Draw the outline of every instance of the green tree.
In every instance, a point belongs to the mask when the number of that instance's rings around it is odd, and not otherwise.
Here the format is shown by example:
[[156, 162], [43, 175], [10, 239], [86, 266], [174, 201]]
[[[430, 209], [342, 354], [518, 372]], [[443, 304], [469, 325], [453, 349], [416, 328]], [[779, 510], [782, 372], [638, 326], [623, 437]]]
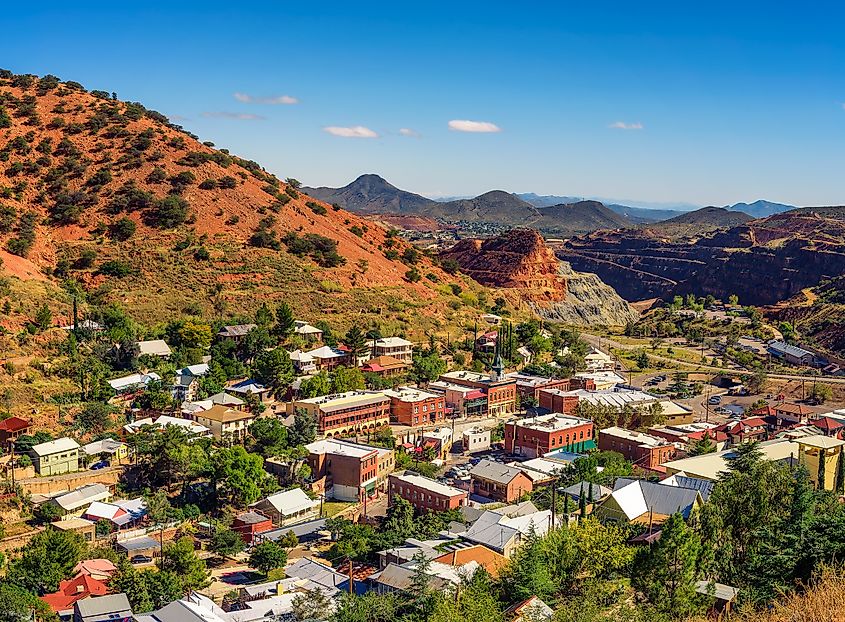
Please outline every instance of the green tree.
[[223, 498], [237, 507], [244, 507], [258, 500], [264, 492], [272, 492], [274, 482], [263, 468], [263, 460], [260, 455], [248, 453], [243, 446], [238, 445], [233, 447], [220, 449], [213, 456], [214, 477], [218, 485], [218, 496]]
[[59, 620], [47, 604], [32, 593], [24, 588], [9, 581], [0, 581], [0, 622], [19, 622], [36, 619], [34, 613], [39, 621], [48, 622]]
[[680, 513], [674, 513], [663, 525], [660, 538], [656, 544], [649, 548], [638, 565], [638, 572], [633, 575], [637, 584], [655, 606], [676, 619], [685, 619], [703, 611], [706, 601], [696, 590], [702, 570], [701, 566], [704, 556], [700, 537], [687, 525]]
[[78, 427], [84, 432], [100, 432], [108, 429], [112, 427], [112, 417], [116, 410], [113, 406], [102, 402], [88, 402], [84, 406], [82, 411], [76, 415], [75, 420]]
[[331, 376], [332, 388], [332, 393], [343, 393], [349, 391], [362, 390], [366, 386], [363, 374], [359, 369], [352, 367], [339, 366], [333, 371]]
[[306, 412], [300, 410], [295, 413], [293, 424], [288, 431], [288, 436], [290, 445], [295, 447], [304, 445], [313, 442], [316, 438], [317, 421]]
[[283, 567], [287, 562], [287, 552], [275, 542], [267, 541], [259, 544], [252, 549], [249, 558], [249, 566], [261, 572], [266, 575], [274, 569]]
[[288, 338], [293, 333], [295, 326], [295, 321], [292, 309], [287, 303], [283, 302], [276, 308], [276, 321], [272, 329], [272, 334], [279, 339], [283, 340]]
[[7, 581], [36, 594], [43, 594], [56, 591], [60, 581], [70, 577], [72, 569], [80, 560], [85, 548], [84, 540], [78, 534], [48, 528], [44, 531], [36, 534], [24, 547], [19, 557], [13, 560], [9, 564], [6, 576]]
[[370, 350], [366, 335], [357, 325], [353, 325], [346, 333], [344, 339], [345, 345], [350, 349], [350, 353], [354, 365], [358, 365], [358, 360], [365, 357], [369, 354]]
[[272, 350], [263, 352], [256, 357], [255, 364], [256, 378], [270, 389], [274, 395], [281, 395], [288, 389], [293, 381], [295, 374], [290, 356], [284, 349], [279, 347]]
[[302, 381], [300, 385], [299, 394], [302, 399], [307, 399], [327, 395], [332, 392], [331, 380], [326, 372], [323, 371]]
[[297, 622], [324, 622], [326, 613], [333, 610], [334, 604], [330, 598], [320, 589], [315, 588], [306, 590], [295, 595], [292, 604], [292, 612]]
[[709, 433], [706, 432], [700, 440], [695, 440], [691, 441], [687, 452], [689, 456], [696, 456], [716, 452], [716, 446], [710, 437]]
[[165, 544], [161, 564], [161, 570], [174, 573], [179, 579], [184, 590], [198, 590], [207, 586], [210, 582], [206, 562], [198, 557], [195, 551], [193, 538], [184, 536], [178, 540]]
[[48, 305], [45, 303], [36, 310], [35, 323], [40, 330], [47, 330], [52, 325], [52, 313]]
[[231, 556], [243, 551], [245, 547], [245, 543], [240, 533], [224, 526], [219, 526], [214, 533], [210, 545], [211, 550], [222, 557]]
[[415, 354], [413, 358], [413, 364], [411, 372], [412, 377], [418, 382], [423, 383], [431, 382], [436, 380], [446, 371], [447, 367], [446, 363], [437, 353], [432, 353], [425, 355]]
[[276, 417], [262, 417], [253, 422], [249, 427], [249, 433], [253, 437], [255, 444], [254, 450], [258, 453], [265, 457], [271, 457], [277, 455], [288, 448], [288, 430]]

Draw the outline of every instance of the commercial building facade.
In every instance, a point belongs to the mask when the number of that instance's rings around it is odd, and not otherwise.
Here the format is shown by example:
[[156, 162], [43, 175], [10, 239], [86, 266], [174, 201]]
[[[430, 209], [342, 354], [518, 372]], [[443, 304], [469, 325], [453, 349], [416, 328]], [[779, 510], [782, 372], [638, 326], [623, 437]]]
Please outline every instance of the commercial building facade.
[[422, 476], [412, 471], [399, 472], [389, 475], [389, 503], [392, 505], [396, 497], [400, 497], [406, 500], [418, 511], [431, 511], [440, 512], [455, 509], [466, 505], [468, 494], [467, 492]]
[[444, 422], [446, 418], [446, 399], [443, 394], [430, 392], [408, 387], [401, 387], [395, 390], [387, 390], [383, 393], [390, 398], [390, 422], [409, 426], [430, 425]]
[[487, 374], [463, 370], [450, 372], [441, 375], [439, 380], [479, 390], [487, 399], [486, 417], [498, 417], [510, 415], [516, 411], [517, 401], [516, 381], [506, 377], [499, 377], [497, 373]]
[[390, 423], [390, 398], [382, 392], [368, 391], [350, 391], [350, 392], [294, 401], [287, 406], [287, 414], [293, 414], [297, 411], [303, 411], [316, 419], [319, 433], [329, 437], [349, 435], [369, 431]]
[[592, 421], [572, 415], [553, 413], [551, 414], [505, 422], [505, 448], [507, 452], [535, 458], [554, 450], [562, 450], [575, 452], [595, 448], [594, 429]]
[[676, 453], [675, 446], [662, 438], [614, 426], [603, 430], [599, 431], [598, 448], [603, 451], [614, 451], [620, 453], [628, 460], [643, 468], [654, 470], [663, 463], [672, 460]]
[[325, 493], [327, 497], [350, 502], [362, 501], [365, 496], [375, 494], [380, 486], [395, 467], [395, 456], [392, 450], [364, 445], [335, 439], [324, 439], [305, 445], [309, 454], [306, 460], [312, 472], [312, 477], [315, 481], [315, 491]]

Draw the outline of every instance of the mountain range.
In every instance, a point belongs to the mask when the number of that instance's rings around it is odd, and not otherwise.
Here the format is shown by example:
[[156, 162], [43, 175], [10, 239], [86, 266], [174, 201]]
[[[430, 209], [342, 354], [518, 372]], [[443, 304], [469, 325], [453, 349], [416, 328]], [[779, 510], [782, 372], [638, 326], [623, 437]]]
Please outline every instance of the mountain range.
[[[324, 187], [302, 188], [310, 196], [361, 214], [396, 214], [421, 216], [449, 221], [488, 222], [506, 225], [533, 226], [548, 234], [568, 234], [606, 228], [610, 229], [668, 221], [698, 210], [693, 209], [666, 209], [651, 207], [640, 207], [573, 196], [543, 195], [532, 193], [511, 193], [500, 190], [493, 190], [474, 197], [461, 197], [436, 200], [397, 188], [376, 174], [364, 174], [346, 186], [338, 188]], [[758, 218], [790, 210], [792, 206], [761, 200], [752, 203], [739, 203], [721, 208], [704, 208], [740, 212]], [[726, 219], [727, 227], [737, 223], [736, 219]], [[677, 207], [694, 207], [678, 203]]]

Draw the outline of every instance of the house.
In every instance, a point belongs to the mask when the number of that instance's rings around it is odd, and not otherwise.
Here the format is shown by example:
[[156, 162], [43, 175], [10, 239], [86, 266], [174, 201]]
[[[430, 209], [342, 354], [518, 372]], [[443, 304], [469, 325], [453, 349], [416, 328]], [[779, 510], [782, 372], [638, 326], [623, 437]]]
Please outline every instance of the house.
[[307, 352], [305, 353], [313, 359], [316, 369], [322, 371], [322, 370], [329, 371], [339, 366], [346, 365], [350, 362], [349, 352], [337, 348], [333, 348], [327, 345]]
[[532, 362], [533, 358], [533, 354], [528, 348], [524, 346], [519, 346], [516, 351], [521, 360], [524, 365], [528, 365]]
[[16, 416], [12, 416], [0, 421], [0, 450], [9, 450], [12, 444], [19, 436], [28, 434], [33, 424], [25, 419]]
[[591, 381], [594, 386], [592, 390], [601, 391], [607, 391], [615, 389], [619, 385], [625, 384], [625, 379], [620, 375], [611, 370], [595, 370], [586, 372], [579, 372], [574, 377], [586, 381]]
[[98, 441], [94, 441], [83, 446], [82, 449], [85, 455], [94, 458], [100, 458], [105, 457], [112, 464], [121, 464], [128, 460], [130, 451], [127, 444], [110, 438], [106, 438]]
[[612, 357], [608, 354], [592, 346], [589, 353], [584, 356], [584, 362], [588, 372], [613, 371], [615, 368], [615, 364]]
[[181, 369], [177, 370], [173, 390], [173, 398], [180, 402], [196, 400], [199, 390], [199, 379], [207, 374], [209, 370], [209, 364], [202, 363], [194, 365], [187, 366]]
[[255, 532], [253, 543], [256, 544], [267, 541], [277, 541], [289, 533], [293, 533], [297, 538], [300, 543], [312, 542], [331, 537], [326, 527], [326, 519], [322, 518], [317, 519], [293, 525], [286, 527], [276, 528], [266, 531]]
[[475, 346], [477, 350], [486, 353], [494, 353], [498, 339], [498, 331], [490, 331], [482, 334], [475, 340]]
[[[736, 456], [735, 449], [728, 449], [723, 451], [669, 461], [663, 464], [668, 475], [679, 474], [715, 482], [719, 478], [719, 474], [727, 470], [730, 460]], [[798, 443], [785, 439], [776, 439], [759, 443], [758, 447], [763, 455], [763, 459], [790, 464], [796, 464], [799, 451]]]
[[[510, 462], [509, 465], [518, 468], [530, 478], [534, 487], [550, 483], [559, 477], [567, 466], [567, 462], [545, 457], [541, 457], [522, 461], [523, 462]], [[596, 471], [600, 472], [604, 468], [599, 466]], [[580, 457], [576, 454], [570, 454], [576, 457]]]
[[40, 598], [49, 606], [52, 611], [62, 618], [68, 619], [73, 615], [74, 605], [77, 601], [94, 596], [102, 596], [108, 593], [109, 589], [107, 585], [103, 580], [95, 578], [88, 574], [79, 573], [70, 579], [61, 581], [56, 592], [46, 594]]
[[806, 423], [810, 417], [815, 413], [814, 409], [804, 405], [787, 402], [782, 402], [772, 406], [777, 422], [777, 427], [785, 427], [794, 424]]
[[207, 437], [212, 435], [211, 430], [207, 427], [192, 420], [179, 418], [166, 415], [162, 415], [154, 419], [150, 417], [137, 420], [124, 426], [123, 431], [127, 434], [133, 434], [148, 426], [154, 428], [163, 429], [169, 426], [174, 426], [182, 428], [188, 435], [196, 437]]
[[140, 357], [146, 355], [161, 358], [167, 358], [171, 356], [172, 352], [168, 345], [164, 340], [156, 339], [158, 340], [137, 341], [138, 352]]
[[311, 374], [317, 371], [316, 359], [310, 354], [299, 349], [296, 349], [289, 354], [290, 358], [292, 362], [295, 372], [299, 374]]
[[388, 337], [377, 339], [373, 342], [372, 353], [372, 357], [388, 356], [408, 364], [412, 363], [413, 355], [412, 351], [413, 343], [400, 337]]
[[229, 325], [225, 326], [217, 333], [217, 337], [223, 340], [232, 341], [239, 344], [253, 329], [257, 328], [257, 324], [242, 324], [240, 325]]
[[141, 536], [127, 539], [118, 539], [115, 543], [116, 550], [124, 554], [131, 560], [135, 557], [145, 557], [154, 558], [160, 556], [161, 548], [159, 540], [148, 536]]
[[234, 518], [231, 525], [231, 529], [239, 533], [246, 544], [251, 545], [254, 541], [257, 534], [263, 532], [273, 530], [273, 523], [271, 518], [257, 511], [247, 511], [239, 514]]
[[437, 563], [446, 564], [456, 567], [463, 567], [473, 561], [485, 569], [491, 577], [496, 578], [501, 570], [507, 562], [507, 559], [501, 554], [480, 544], [474, 544], [472, 545], [466, 545], [456, 546], [447, 552], [441, 553], [440, 550], [435, 550], [435, 554], [440, 556], [433, 557], [432, 561]]
[[427, 425], [441, 423], [446, 420], [446, 398], [441, 394], [405, 386], [394, 390], [385, 390], [383, 393], [390, 398], [390, 416], [391, 422], [409, 426]]
[[300, 336], [306, 343], [317, 343], [322, 341], [323, 335], [323, 331], [303, 321], [296, 320], [294, 323], [294, 334]]
[[73, 575], [84, 574], [98, 580], [107, 582], [117, 570], [117, 568], [114, 563], [107, 559], [99, 558], [94, 559], [88, 559], [78, 562], [72, 571]]
[[810, 422], [813, 426], [820, 430], [825, 436], [841, 437], [844, 429], [845, 429], [845, 421], [829, 416], [818, 416], [811, 419]]
[[[374, 592], [381, 595], [399, 592], [405, 592], [411, 589], [414, 585], [416, 574], [414, 562], [408, 562], [402, 565], [391, 563], [368, 578]], [[429, 569], [427, 575], [427, 587], [433, 591], [445, 591], [452, 582], [439, 576], [438, 568], [434, 567], [434, 563], [430, 562]]]
[[417, 511], [443, 511], [459, 508], [467, 503], [467, 492], [420, 475], [412, 471], [393, 472], [389, 477], [389, 504], [393, 504], [394, 500], [397, 496], [407, 500]]
[[193, 418], [199, 424], [209, 429], [214, 437], [219, 440], [227, 439], [234, 441], [242, 441], [247, 435], [249, 425], [256, 420], [256, 415], [250, 411], [243, 411], [231, 409], [220, 405], [216, 405], [207, 410], [194, 413]]
[[514, 622], [547, 622], [551, 621], [554, 615], [554, 611], [543, 601], [538, 596], [533, 596], [508, 608], [505, 612], [507, 618]]
[[788, 344], [782, 341], [775, 340], [768, 343], [767, 350], [771, 355], [793, 365], [806, 366], [810, 366], [816, 364], [816, 356], [811, 352], [800, 347]]
[[224, 391], [231, 393], [234, 393], [245, 400], [247, 395], [254, 395], [259, 397], [263, 401], [269, 392], [269, 389], [259, 382], [253, 379], [248, 379], [236, 383], [225, 388]]
[[134, 618], [128, 599], [124, 593], [98, 596], [92, 596], [76, 601], [74, 605], [73, 622], [132, 622]]
[[96, 522], [104, 520], [111, 524], [113, 530], [117, 531], [130, 528], [135, 526], [146, 517], [148, 512], [146, 502], [140, 497], [133, 500], [122, 500], [111, 503], [101, 502], [94, 502], [83, 512], [82, 518]]
[[464, 539], [474, 543], [483, 545], [501, 554], [509, 559], [529, 534], [533, 533], [539, 536], [545, 535], [551, 526], [552, 516], [549, 510], [538, 511], [532, 503], [528, 502], [483, 512], [466, 530], [455, 534]]
[[721, 425], [716, 428], [716, 433], [723, 433], [727, 438], [729, 445], [737, 445], [747, 441], [764, 440], [768, 434], [768, 426], [765, 420], [760, 417], [750, 417], [736, 421], [729, 421]]
[[250, 509], [258, 511], [271, 519], [274, 525], [281, 526], [305, 521], [316, 517], [317, 511], [320, 506], [320, 501], [311, 499], [301, 488], [295, 488], [290, 490], [273, 494], [268, 497], [250, 505]]
[[438, 380], [479, 390], [487, 399], [487, 409], [484, 415], [488, 417], [501, 417], [513, 414], [516, 410], [517, 401], [516, 382], [509, 378], [502, 376], [499, 370], [494, 370], [490, 375], [477, 372], [462, 370], [443, 373]]
[[502, 321], [502, 317], [498, 315], [490, 313], [488, 313], [481, 316], [482, 321], [492, 325], [500, 325]]
[[462, 449], [465, 454], [490, 450], [491, 444], [491, 430], [478, 427], [473, 427], [462, 431]]
[[675, 513], [679, 513], [686, 519], [703, 504], [703, 499], [697, 489], [642, 480], [636, 480], [625, 478], [617, 478], [614, 491], [595, 508], [593, 514], [602, 521], [613, 522], [627, 522], [647, 525], [662, 523]]
[[49, 499], [46, 503], [57, 506], [61, 511], [64, 517], [69, 518], [79, 517], [83, 515], [85, 509], [93, 503], [105, 501], [111, 499], [112, 493], [106, 485], [99, 483], [94, 483], [81, 486], [71, 491], [60, 494]]
[[144, 389], [151, 383], [161, 381], [161, 377], [155, 372], [151, 372], [143, 374], [137, 373], [110, 380], [108, 382], [109, 386], [119, 395], [136, 392]]
[[453, 444], [452, 429], [446, 426], [423, 432], [421, 436], [417, 451], [424, 451], [429, 448], [432, 451], [435, 458], [444, 461], [447, 459]]
[[533, 490], [533, 482], [524, 472], [517, 468], [489, 460], [482, 460], [470, 470], [472, 494], [491, 499], [497, 502], [512, 503]]
[[599, 432], [598, 448], [603, 451], [614, 451], [623, 455], [626, 459], [643, 468], [653, 470], [658, 470], [661, 464], [674, 458], [676, 451], [676, 447], [665, 439], [644, 433], [613, 426], [609, 428], [603, 429]]
[[301, 410], [315, 419], [318, 423], [318, 431], [327, 437], [352, 434], [374, 430], [390, 423], [390, 399], [383, 392], [373, 391], [349, 391], [349, 392], [299, 400], [287, 404], [287, 414], [292, 415]]
[[593, 422], [578, 416], [556, 413], [534, 417], [529, 417], [505, 422], [505, 449], [509, 453], [536, 458], [552, 451], [564, 448], [568, 451], [584, 451], [595, 447]]
[[35, 445], [28, 452], [32, 460], [36, 473], [41, 476], [49, 476], [78, 471], [80, 446], [76, 441], [67, 437], [63, 437], [55, 440]]
[[370, 373], [387, 378], [398, 376], [404, 374], [411, 365], [391, 356], [384, 355], [372, 358], [365, 363], [361, 368], [363, 372]]
[[799, 448], [798, 463], [807, 469], [810, 481], [816, 488], [832, 491], [836, 488], [840, 474], [840, 468], [839, 463], [845, 441], [835, 438], [822, 435], [814, 435], [796, 439]]
[[80, 518], [65, 518], [65, 519], [51, 523], [51, 528], [66, 532], [70, 532], [78, 534], [85, 542], [91, 544], [96, 541], [96, 524], [92, 521]]
[[655, 426], [649, 427], [647, 431], [649, 434], [663, 438], [670, 442], [688, 445], [695, 441], [699, 441], [707, 437], [712, 441], [718, 450], [724, 449], [728, 438], [724, 431], [719, 430], [720, 425], [713, 423], [699, 422], [695, 422], [690, 424], [669, 425]]
[[598, 484], [587, 482], [577, 482], [559, 491], [560, 493], [569, 496], [574, 502], [579, 502], [582, 490], [586, 500], [590, 503], [597, 502], [611, 494], [612, 490]]
[[307, 463], [311, 470], [316, 492], [324, 492], [327, 498], [354, 502], [363, 501], [367, 495], [373, 495], [395, 467], [395, 458], [393, 450], [370, 446], [337, 439], [325, 439], [312, 442], [304, 447], [308, 452]]

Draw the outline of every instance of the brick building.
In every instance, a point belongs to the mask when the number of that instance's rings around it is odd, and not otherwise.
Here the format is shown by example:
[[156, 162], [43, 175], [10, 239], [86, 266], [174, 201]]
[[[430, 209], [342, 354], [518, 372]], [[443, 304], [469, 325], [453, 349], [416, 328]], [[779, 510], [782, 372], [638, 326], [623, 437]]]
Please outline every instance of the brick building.
[[592, 421], [572, 415], [553, 413], [553, 414], [521, 419], [505, 423], [505, 448], [507, 452], [536, 458], [548, 452], [556, 450], [577, 451], [595, 448], [594, 429]]
[[466, 505], [468, 494], [467, 492], [422, 476], [412, 471], [405, 471], [389, 475], [389, 504], [393, 503], [394, 499], [398, 496], [408, 501], [417, 511], [444, 511], [458, 508]]
[[603, 451], [614, 451], [620, 453], [628, 460], [643, 468], [655, 470], [663, 463], [673, 459], [677, 451], [673, 444], [662, 438], [614, 426], [599, 431], [598, 448]]
[[247, 511], [237, 515], [232, 522], [231, 529], [239, 533], [246, 544], [251, 545], [255, 539], [256, 535], [262, 532], [272, 530], [274, 526], [271, 518], [257, 511]]
[[487, 397], [487, 411], [485, 415], [489, 417], [495, 417], [513, 414], [516, 410], [517, 402], [516, 381], [500, 375], [494, 371], [491, 375], [471, 371], [459, 370], [442, 374], [438, 380], [478, 390]]
[[528, 399], [533, 398], [539, 401], [540, 397], [540, 391], [544, 389], [557, 389], [561, 391], [569, 391], [579, 389], [586, 389], [591, 390], [595, 388], [593, 381], [588, 379], [574, 378], [548, 378], [526, 374], [518, 372], [512, 372], [504, 375], [504, 377], [515, 381], [518, 395], [522, 399]]
[[523, 471], [518, 468], [489, 460], [482, 460], [470, 470], [471, 486], [473, 494], [488, 498], [498, 502], [511, 503], [518, 500], [524, 495], [533, 490], [533, 482]]
[[380, 485], [395, 468], [395, 456], [392, 450], [333, 439], [324, 439], [309, 444], [305, 447], [309, 454], [306, 460], [315, 481], [315, 492], [323, 492], [330, 498], [351, 502], [362, 501], [365, 496], [375, 494]]
[[298, 409], [306, 412], [317, 420], [319, 433], [328, 437], [348, 435], [375, 429], [389, 424], [390, 414], [390, 399], [383, 392], [367, 391], [351, 391], [344, 393], [299, 400], [287, 404], [287, 414], [294, 414]]
[[430, 392], [408, 387], [401, 387], [395, 390], [387, 390], [383, 393], [390, 398], [390, 422], [411, 426], [429, 425], [444, 422], [446, 418], [446, 399], [443, 394]]

